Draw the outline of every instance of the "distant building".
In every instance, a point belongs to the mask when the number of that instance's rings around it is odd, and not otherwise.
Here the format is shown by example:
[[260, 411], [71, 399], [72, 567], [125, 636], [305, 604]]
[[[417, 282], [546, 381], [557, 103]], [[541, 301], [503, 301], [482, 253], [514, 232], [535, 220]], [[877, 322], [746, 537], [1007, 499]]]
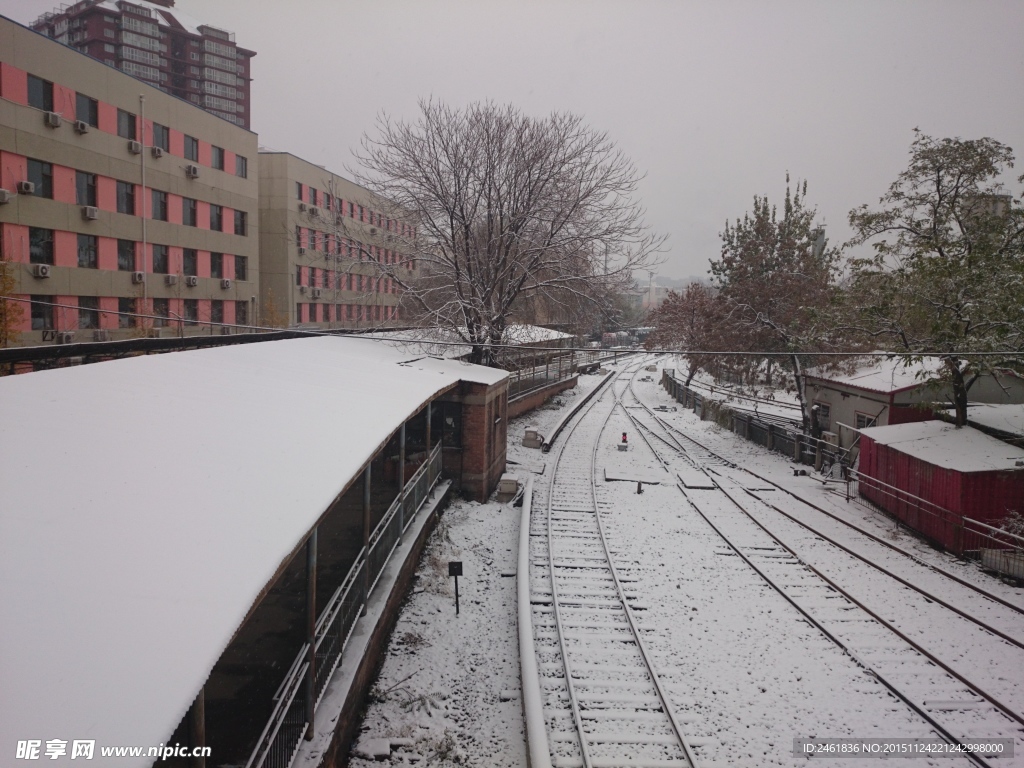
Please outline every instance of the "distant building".
[[31, 25], [32, 29], [204, 109], [243, 128], [250, 128], [251, 59], [256, 52], [237, 47], [233, 33], [204, 24], [174, 9], [174, 0], [83, 0], [42, 15]]
[[415, 264], [398, 249], [412, 234], [411, 226], [382, 212], [390, 207], [360, 185], [288, 153], [263, 151], [259, 154], [260, 198], [260, 266], [262, 302], [267, 311], [266, 322], [292, 326], [328, 328], [382, 327], [399, 323], [399, 289], [394, 278], [383, 272], [412, 273]]
[[[210, 334], [228, 330], [221, 325], [258, 323], [259, 221], [256, 135], [13, 22], [0, 17], [0, 254], [14, 265], [15, 295], [26, 299], [18, 345], [114, 339], [145, 335]], [[85, 2], [68, 9], [93, 8], [107, 12], [114, 4]]]
[[[949, 386], [936, 381], [936, 371], [919, 364], [906, 367], [901, 359], [877, 361], [860, 367], [848, 374], [808, 371], [805, 375], [808, 404], [816, 409], [818, 423], [828, 439], [844, 448], [851, 447], [857, 436], [857, 431], [863, 428], [924, 421], [934, 418], [934, 409], [944, 407], [951, 399]], [[1024, 403], [1024, 379], [1011, 371], [979, 377], [969, 391], [970, 401], [976, 403]]]

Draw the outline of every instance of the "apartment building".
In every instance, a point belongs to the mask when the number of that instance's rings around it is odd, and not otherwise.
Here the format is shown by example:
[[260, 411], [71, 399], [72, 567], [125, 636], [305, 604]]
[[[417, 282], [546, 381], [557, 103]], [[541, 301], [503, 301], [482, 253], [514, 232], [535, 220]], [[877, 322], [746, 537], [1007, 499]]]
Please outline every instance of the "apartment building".
[[323, 328], [363, 328], [398, 325], [401, 321], [399, 306], [400, 291], [395, 277], [413, 272], [414, 262], [401, 254], [401, 243], [411, 239], [413, 228], [387, 212], [393, 208], [364, 188], [347, 179], [289, 153], [260, 151], [259, 159], [260, 193], [260, 258], [261, 298], [267, 324]]
[[13, 267], [15, 295], [32, 302], [24, 307], [17, 344], [103, 340], [145, 335], [220, 333], [225, 325], [258, 323], [259, 269], [259, 208], [257, 135], [0, 16], [0, 257]]
[[244, 128], [250, 128], [251, 59], [256, 52], [238, 47], [233, 33], [204, 24], [174, 9], [174, 0], [116, 0], [82, 0], [42, 15], [30, 27], [35, 30], [167, 92], [186, 100]]

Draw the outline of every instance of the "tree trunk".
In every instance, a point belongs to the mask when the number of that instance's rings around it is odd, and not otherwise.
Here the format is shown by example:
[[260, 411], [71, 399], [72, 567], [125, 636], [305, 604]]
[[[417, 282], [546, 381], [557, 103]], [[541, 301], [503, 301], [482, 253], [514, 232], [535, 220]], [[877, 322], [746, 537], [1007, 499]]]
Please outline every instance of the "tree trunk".
[[802, 419], [802, 426], [804, 434], [809, 434], [810, 430], [810, 419], [806, 400], [805, 383], [803, 379], [799, 357], [798, 355], [790, 355], [790, 361], [792, 370], [794, 377], [798, 399], [801, 411]]
[[950, 370], [953, 399], [955, 410], [955, 424], [957, 428], [964, 427], [967, 423], [967, 415], [968, 393], [967, 387], [964, 376], [964, 372], [958, 364], [952, 361], [948, 361], [947, 364]]

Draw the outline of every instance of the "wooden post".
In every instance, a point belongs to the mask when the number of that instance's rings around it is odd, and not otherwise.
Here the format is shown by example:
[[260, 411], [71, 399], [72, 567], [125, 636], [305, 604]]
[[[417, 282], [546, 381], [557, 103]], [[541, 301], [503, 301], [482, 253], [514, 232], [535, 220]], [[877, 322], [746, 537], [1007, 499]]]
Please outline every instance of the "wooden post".
[[768, 434], [767, 437], [767, 448], [769, 451], [773, 451], [775, 442], [774, 437], [774, 425], [769, 422], [767, 429]]
[[[205, 686], [199, 692], [190, 709], [189, 727], [190, 731], [190, 744], [192, 748], [207, 746], [206, 741], [205, 716]], [[206, 756], [197, 756], [192, 758], [192, 768], [206, 768]]]
[[363, 530], [363, 549], [364, 555], [363, 572], [363, 603], [361, 616], [367, 616], [367, 605], [370, 588], [369, 559], [369, 540], [371, 528], [371, 464], [367, 463], [364, 473], [363, 508], [364, 525]]
[[306, 544], [306, 630], [308, 649], [306, 678], [305, 683], [305, 712], [307, 724], [305, 739], [308, 741], [313, 739], [316, 690], [316, 640], [315, 636], [316, 620], [316, 589], [318, 533], [318, 527], [314, 527]]

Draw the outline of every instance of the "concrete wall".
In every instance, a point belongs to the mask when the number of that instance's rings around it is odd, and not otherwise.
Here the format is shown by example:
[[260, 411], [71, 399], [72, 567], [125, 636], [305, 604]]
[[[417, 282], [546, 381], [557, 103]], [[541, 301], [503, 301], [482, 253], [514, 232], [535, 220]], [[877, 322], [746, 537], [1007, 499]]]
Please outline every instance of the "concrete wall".
[[576, 387], [578, 380], [578, 376], [574, 376], [566, 380], [554, 383], [536, 391], [528, 393], [508, 403], [508, 418], [513, 419], [542, 405], [558, 393]]

